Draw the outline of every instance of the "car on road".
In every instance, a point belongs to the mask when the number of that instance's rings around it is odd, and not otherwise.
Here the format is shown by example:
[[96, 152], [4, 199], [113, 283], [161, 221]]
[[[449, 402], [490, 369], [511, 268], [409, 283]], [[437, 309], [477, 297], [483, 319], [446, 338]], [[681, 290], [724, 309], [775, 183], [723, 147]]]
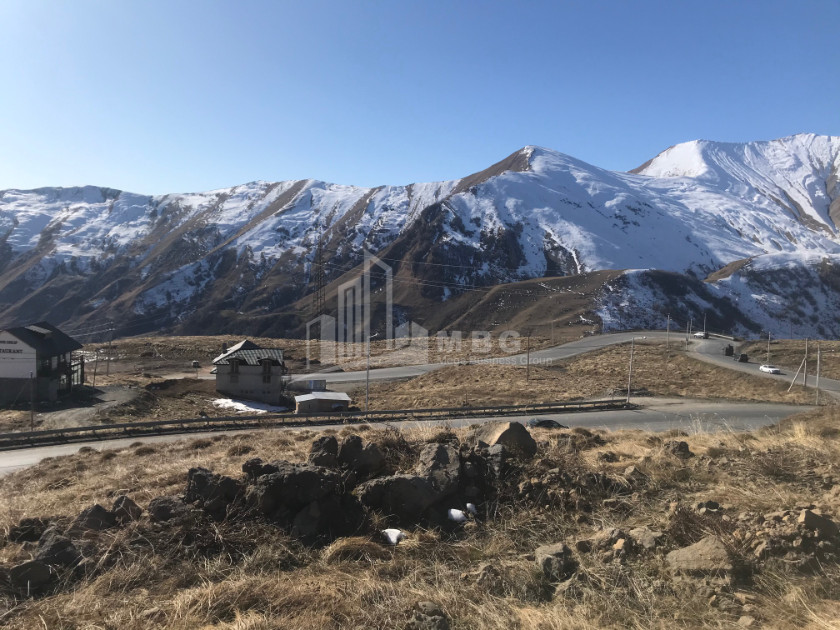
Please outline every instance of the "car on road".
[[777, 367], [773, 365], [768, 364], [764, 364], [759, 367], [760, 371], [771, 374], [781, 374], [781, 370]]
[[693, 337], [701, 339], [707, 339], [710, 337], [709, 336], [708, 332], [706, 332], [701, 331], [693, 334]]

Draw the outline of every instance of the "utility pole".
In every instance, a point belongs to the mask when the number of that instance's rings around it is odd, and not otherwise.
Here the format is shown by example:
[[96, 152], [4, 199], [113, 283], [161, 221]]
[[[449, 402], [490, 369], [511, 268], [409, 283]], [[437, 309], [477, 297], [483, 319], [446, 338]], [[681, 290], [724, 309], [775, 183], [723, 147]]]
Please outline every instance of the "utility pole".
[[36, 397], [34, 384], [34, 373], [30, 371], [30, 430], [34, 432], [35, 403]]
[[705, 338], [706, 332], [706, 321], [707, 315], [705, 311], [704, 310], [703, 327], [704, 338]]
[[688, 348], [688, 347], [690, 332], [690, 319], [688, 324], [687, 322], [686, 328], [685, 347], [686, 352]]
[[770, 345], [771, 335], [770, 331], [768, 331], [767, 350], [766, 364], [770, 364]]
[[531, 335], [530, 330], [527, 337], [526, 365], [526, 381], [530, 381], [530, 341]]
[[112, 321], [109, 321], [109, 334], [107, 354], [106, 371], [106, 376], [110, 375], [111, 351], [111, 346], [113, 337], [113, 333], [114, 329]]
[[666, 335], [666, 349], [668, 352], [669, 357], [670, 355], [670, 345], [669, 341], [670, 333], [670, 313], [667, 314]]
[[634, 348], [634, 344], [635, 336], [631, 340], [631, 349], [630, 354], [628, 375], [627, 394], [626, 403], [629, 404], [630, 402], [631, 392], [632, 372], [633, 366]]
[[370, 340], [378, 335], [378, 333], [376, 333], [367, 338], [367, 357], [366, 380], [366, 387], [365, 410], [366, 415], [369, 409], [369, 387], [370, 365], [371, 347]]
[[323, 234], [319, 225], [318, 242], [316, 252], [314, 269], [315, 291], [313, 295], [313, 318], [322, 316], [325, 308], [325, 286], [323, 262]]
[[807, 389], [807, 373], [808, 365], [807, 367], [808, 359], [808, 352], [809, 340], [806, 336], [805, 345], [804, 371], [803, 374], [803, 384]]
[[817, 350], [817, 363], [816, 386], [816, 405], [819, 406], [820, 382], [820, 374], [821, 354], [820, 345], [818, 341]]

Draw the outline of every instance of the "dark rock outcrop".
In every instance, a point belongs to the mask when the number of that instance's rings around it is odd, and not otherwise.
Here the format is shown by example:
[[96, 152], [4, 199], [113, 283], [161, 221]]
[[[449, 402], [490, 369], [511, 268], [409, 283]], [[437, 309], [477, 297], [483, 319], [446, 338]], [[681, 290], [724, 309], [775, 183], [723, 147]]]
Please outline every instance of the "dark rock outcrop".
[[12, 567], [9, 572], [10, 585], [14, 588], [27, 593], [41, 588], [49, 584], [56, 576], [56, 572], [47, 564], [39, 560], [31, 560]]
[[461, 463], [458, 451], [450, 445], [442, 444], [427, 444], [420, 453], [419, 460], [416, 467], [416, 472], [419, 476], [427, 478], [435, 489], [444, 497], [452, 495], [458, 490], [461, 478]]
[[24, 518], [10, 528], [7, 536], [9, 541], [16, 542], [34, 542], [39, 540], [50, 524], [48, 519], [34, 517], [36, 518]]
[[318, 466], [331, 468], [338, 465], [338, 453], [339, 447], [338, 440], [333, 436], [322, 436], [313, 442], [308, 459], [309, 463]]
[[563, 542], [539, 547], [535, 551], [535, 561], [545, 577], [552, 582], [558, 582], [563, 581], [571, 577], [573, 573], [577, 570], [578, 564], [574, 558], [571, 549]]
[[139, 505], [126, 495], [121, 495], [115, 500], [111, 510], [115, 517], [117, 523], [123, 525], [139, 519], [144, 511]]
[[282, 461], [271, 464], [275, 471], [259, 476], [254, 484], [248, 487], [246, 493], [246, 502], [252, 507], [269, 516], [282, 516], [281, 512], [297, 513], [303, 507], [339, 492], [341, 485], [341, 477], [337, 472], [324, 468], [308, 464], [296, 464]]
[[373, 475], [381, 471], [385, 464], [385, 458], [381, 450], [373, 443], [364, 444], [361, 438], [356, 435], [349, 435], [340, 442], [337, 453], [338, 462], [349, 469], [363, 476]]
[[70, 539], [59, 534], [54, 530], [48, 530], [42, 537], [39, 542], [39, 548], [34, 558], [50, 565], [54, 565], [70, 567], [74, 567], [82, 561], [82, 555]]
[[394, 515], [402, 522], [410, 522], [417, 521], [427, 509], [444, 497], [427, 478], [415, 475], [398, 474], [391, 476], [374, 479], [362, 484], [356, 489], [356, 493], [363, 505], [370, 508], [382, 510], [387, 514]]
[[68, 530], [69, 535], [75, 535], [82, 534], [89, 531], [101, 531], [116, 526], [117, 522], [114, 514], [99, 504], [94, 505], [82, 511], [71, 524]]
[[184, 500], [188, 503], [196, 503], [206, 511], [214, 520], [221, 520], [226, 516], [229, 506], [239, 497], [244, 494], [242, 484], [231, 477], [215, 474], [204, 468], [193, 468], [188, 471], [188, 482]]
[[187, 513], [188, 509], [181, 498], [176, 496], [162, 496], [151, 500], [147, 508], [147, 511], [152, 521], [161, 522], [165, 522], [181, 516]]

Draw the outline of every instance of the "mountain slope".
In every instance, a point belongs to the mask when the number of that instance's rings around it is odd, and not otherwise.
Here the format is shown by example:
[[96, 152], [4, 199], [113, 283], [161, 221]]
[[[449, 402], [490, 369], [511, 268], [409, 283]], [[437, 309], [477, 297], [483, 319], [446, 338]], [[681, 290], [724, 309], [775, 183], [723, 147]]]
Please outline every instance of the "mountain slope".
[[739, 259], [761, 259], [765, 270], [794, 263], [814, 267], [815, 261], [840, 256], [836, 222], [840, 217], [840, 137], [800, 135], [769, 142], [734, 144], [697, 141], [671, 147], [632, 173], [610, 172], [548, 149], [527, 147], [477, 174], [446, 182], [361, 188], [311, 180], [253, 183], [205, 193], [146, 196], [97, 187], [0, 191], [0, 324], [45, 318], [84, 332], [105, 329], [111, 319], [122, 335], [161, 329], [210, 332], [237, 331], [289, 334], [298, 330], [305, 298], [313, 289], [312, 266], [319, 241], [324, 252], [327, 281], [345, 278], [362, 262], [364, 247], [388, 260], [400, 284], [400, 307], [418, 321], [430, 307], [470, 290], [542, 276], [571, 275], [609, 269], [658, 269], [702, 279]]

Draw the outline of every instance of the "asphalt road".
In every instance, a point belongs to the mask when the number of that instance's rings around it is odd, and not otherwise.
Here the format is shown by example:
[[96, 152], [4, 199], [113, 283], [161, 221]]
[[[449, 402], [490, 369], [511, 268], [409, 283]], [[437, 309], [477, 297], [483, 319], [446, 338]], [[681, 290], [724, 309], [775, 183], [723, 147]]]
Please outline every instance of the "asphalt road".
[[[632, 338], [666, 340], [666, 332], [656, 332], [627, 332], [590, 336], [565, 344], [551, 348], [531, 352], [530, 357], [531, 364], [550, 363], [557, 360], [567, 359], [581, 354], [613, 345], [630, 342]], [[370, 369], [370, 381], [410, 378], [422, 375], [446, 366], [444, 362], [418, 365]], [[351, 372], [325, 372], [304, 374], [294, 380], [324, 380], [330, 383], [352, 383], [365, 381], [367, 371], [353, 371]], [[473, 362], [515, 365], [525, 365], [528, 359], [526, 352], [512, 355], [485, 359], [478, 359]], [[670, 337], [675, 343], [684, 339], [684, 334], [671, 333]]]
[[[592, 429], [660, 431], [680, 429], [690, 433], [721, 431], [745, 431], [776, 423], [790, 415], [811, 409], [807, 406], [721, 402], [668, 398], [640, 398], [633, 401], [645, 406], [635, 410], [601, 411], [540, 415], [539, 419], [550, 418], [568, 426], [580, 426]], [[36, 464], [45, 458], [73, 454], [83, 447], [91, 447], [98, 450], [121, 449], [138, 441], [148, 443], [187, 440], [217, 435], [218, 431], [183, 435], [150, 436], [140, 439], [132, 438], [42, 447], [0, 453], [0, 476]], [[490, 417], [481, 419], [471, 418], [398, 423], [400, 427], [409, 428], [434, 424], [461, 427], [473, 424], [498, 420], [527, 422], [533, 415], [520, 416]], [[314, 424], [300, 429], [265, 429], [288, 431], [323, 428], [336, 426]], [[374, 426], [386, 426], [386, 423], [370, 423]]]
[[[707, 340], [698, 340], [693, 346], [696, 358], [725, 368], [780, 381], [790, 385], [796, 372], [787, 372], [783, 370], [783, 374], [775, 375], [762, 372], [758, 369], [762, 363], [763, 355], [753, 355], [758, 361], [752, 359], [747, 363], [741, 363], [730, 357], [724, 356], [724, 350], [727, 344], [733, 343], [727, 339], [711, 338]], [[827, 392], [836, 397], [840, 397], [840, 381], [820, 377], [820, 391]], [[813, 363], [809, 368], [809, 373], [806, 385], [811, 388], [816, 388], [816, 377], [813, 372], [814, 368]], [[803, 376], [800, 372], [797, 382], [798, 386], [803, 385]]]

